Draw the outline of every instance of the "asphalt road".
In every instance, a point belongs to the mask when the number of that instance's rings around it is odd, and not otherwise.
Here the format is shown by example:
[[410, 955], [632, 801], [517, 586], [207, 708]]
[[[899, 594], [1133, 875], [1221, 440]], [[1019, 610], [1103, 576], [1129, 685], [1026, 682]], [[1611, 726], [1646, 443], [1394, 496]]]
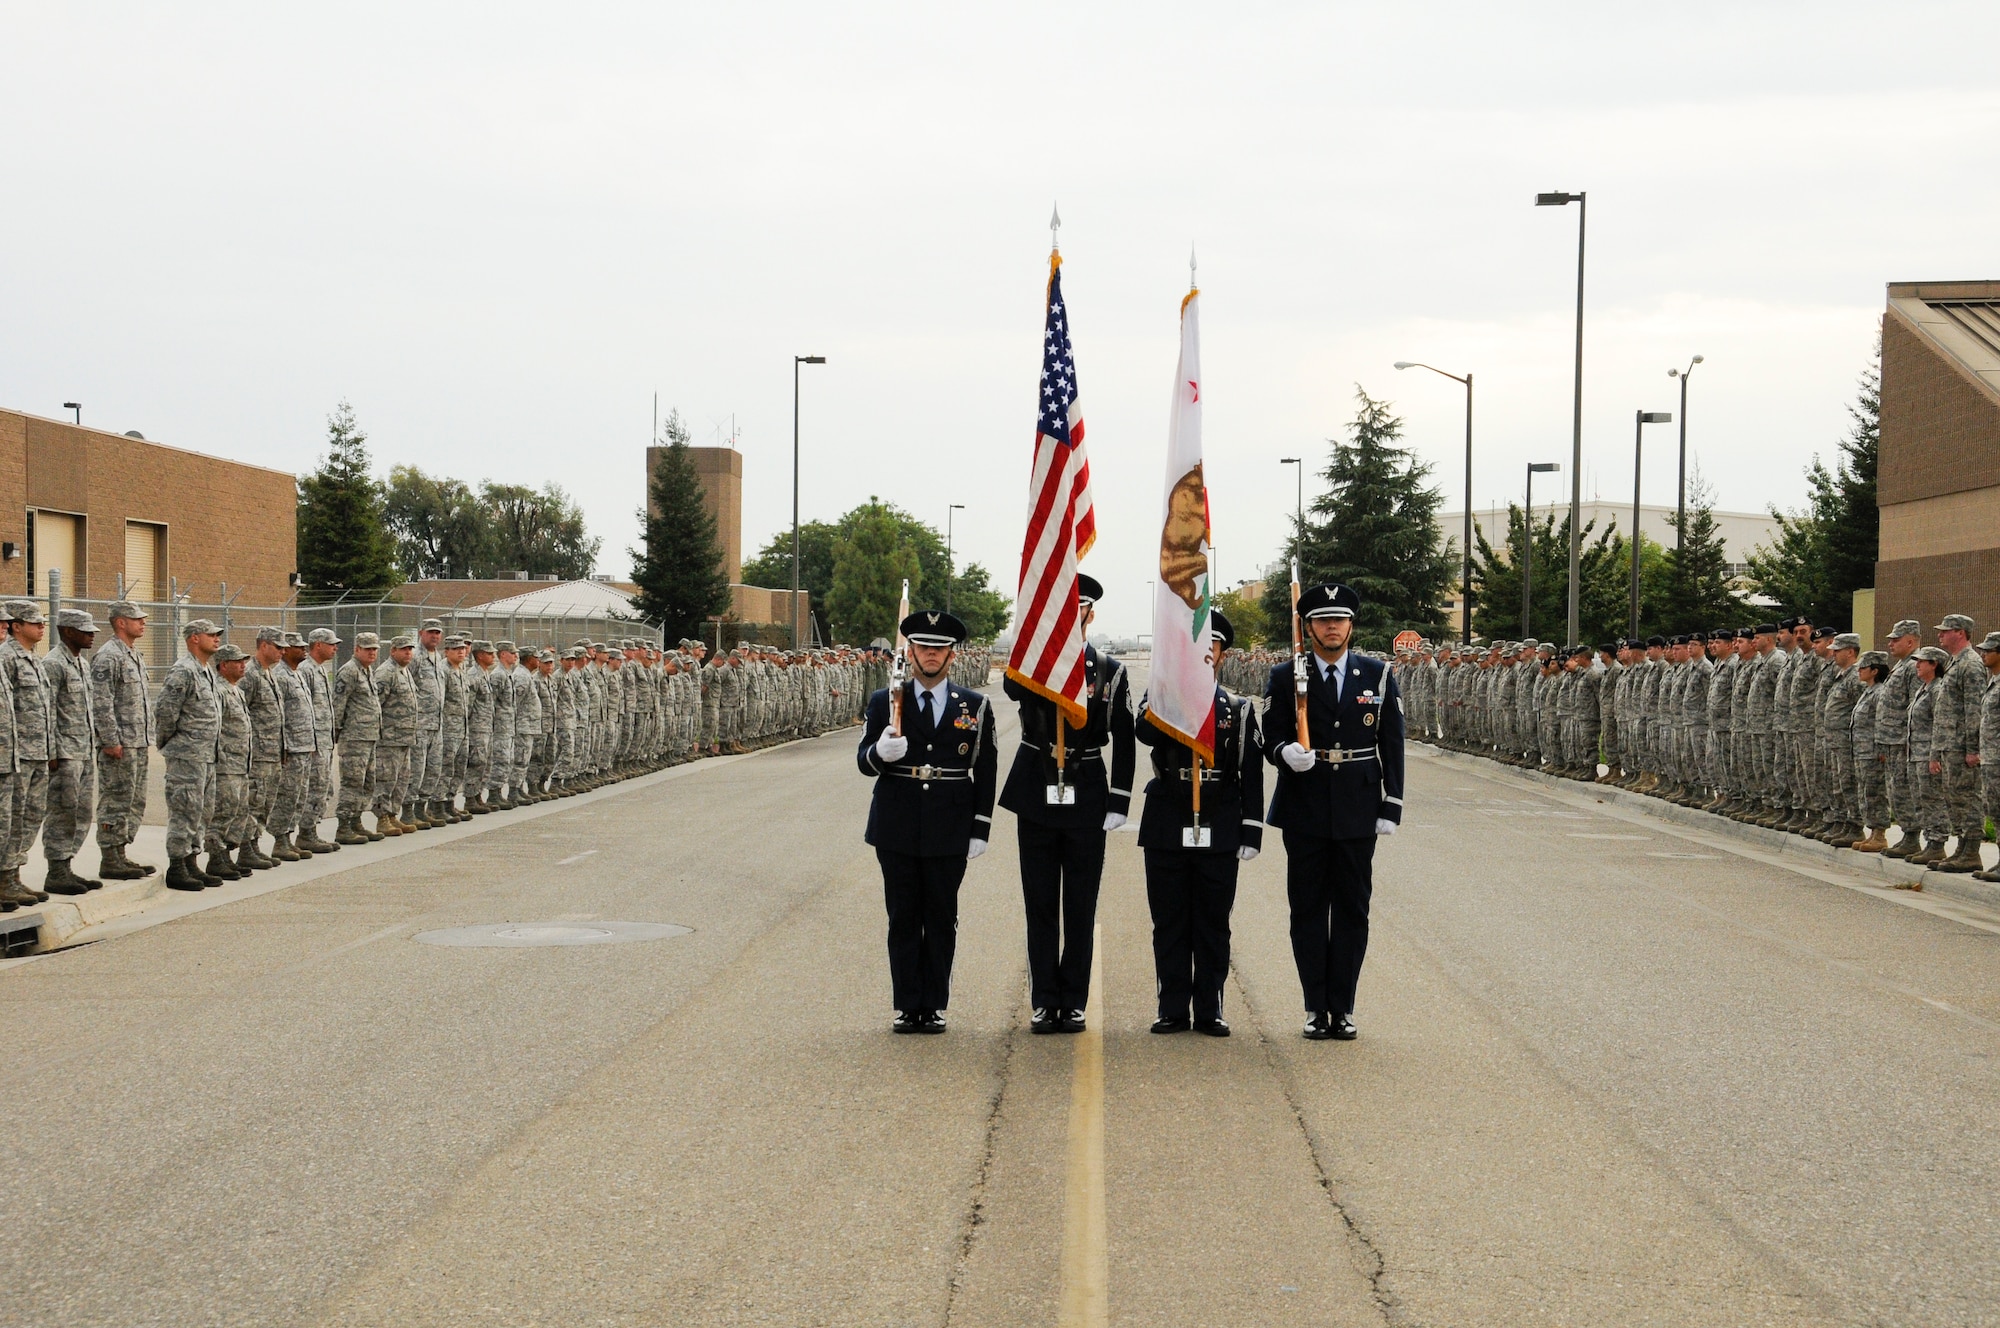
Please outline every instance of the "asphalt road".
[[[1484, 765], [1413, 752], [1407, 826], [1379, 853], [1375, 936], [1352, 1045], [1301, 1042], [1277, 844], [1243, 871], [1229, 1040], [1149, 1036], [1153, 979], [1139, 855], [1127, 832], [1111, 850], [1100, 917], [1102, 998], [1084, 1038], [1030, 1037], [1011, 825], [968, 874], [949, 1034], [892, 1037], [878, 875], [859, 834], [868, 794], [846, 734], [684, 769], [631, 791], [349, 869], [0, 972], [6, 1014], [0, 1323], [40, 1325], [373, 1324], [1523, 1324], [2000, 1323], [2000, 918], [1785, 867]], [[467, 924], [677, 922], [690, 934], [628, 945], [452, 949], [413, 941], [416, 932]]]

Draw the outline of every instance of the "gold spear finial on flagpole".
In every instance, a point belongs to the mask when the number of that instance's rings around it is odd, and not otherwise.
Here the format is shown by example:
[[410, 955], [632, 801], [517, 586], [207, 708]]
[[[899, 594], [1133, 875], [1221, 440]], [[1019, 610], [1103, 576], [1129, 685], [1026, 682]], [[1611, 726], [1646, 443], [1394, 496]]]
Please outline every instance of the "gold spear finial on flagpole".
[[1052, 204], [1052, 211], [1050, 224], [1052, 253], [1059, 253], [1058, 233], [1062, 223], [1056, 205]]

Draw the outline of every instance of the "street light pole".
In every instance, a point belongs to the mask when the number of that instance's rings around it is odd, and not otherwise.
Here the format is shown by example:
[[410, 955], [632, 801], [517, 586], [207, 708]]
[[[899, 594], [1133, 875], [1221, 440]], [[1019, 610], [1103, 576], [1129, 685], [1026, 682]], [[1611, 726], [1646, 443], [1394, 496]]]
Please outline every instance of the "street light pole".
[[1639, 635], [1640, 600], [1640, 565], [1641, 467], [1643, 428], [1646, 424], [1673, 422], [1673, 414], [1668, 412], [1635, 411], [1635, 463], [1631, 565], [1629, 636], [1635, 638]]
[[1585, 257], [1587, 193], [1550, 192], [1536, 195], [1536, 206], [1564, 206], [1573, 201], [1579, 205], [1578, 258], [1577, 269], [1573, 411], [1572, 484], [1569, 539], [1569, 584], [1567, 614], [1567, 630], [1570, 643], [1580, 640], [1580, 533], [1581, 413]]
[[1295, 535], [1302, 535], [1303, 527], [1303, 509], [1302, 502], [1303, 480], [1303, 464], [1301, 458], [1293, 457], [1280, 458], [1280, 463], [1296, 467], [1297, 491], [1295, 513]]
[[953, 556], [953, 514], [958, 510], [964, 510], [964, 504], [949, 504], [948, 508], [947, 521], [947, 574], [945, 592], [945, 611], [950, 612], [952, 608], [952, 585], [955, 575]]
[[1560, 463], [1528, 463], [1526, 470], [1522, 592], [1522, 616], [1521, 635], [1524, 640], [1531, 635], [1531, 600], [1533, 541], [1534, 536], [1533, 525], [1532, 480], [1535, 473], [1560, 472]]
[[790, 645], [795, 651], [798, 647], [800, 634], [799, 611], [799, 598], [801, 586], [800, 563], [801, 556], [800, 535], [800, 519], [799, 410], [800, 384], [799, 368], [801, 364], [825, 364], [825, 356], [794, 356], [794, 429], [793, 482], [792, 577], [790, 608]]
[[80, 426], [80, 403], [72, 401], [63, 403], [63, 408], [71, 410], [75, 412], [74, 423]]
[[1687, 401], [1687, 382], [1694, 366], [1703, 363], [1703, 355], [1695, 354], [1686, 370], [1668, 369], [1668, 377], [1680, 379], [1679, 464], [1676, 534], [1676, 552], [1678, 557], [1684, 546], [1686, 513]]
[[1401, 361], [1393, 366], [1398, 370], [1414, 367], [1421, 367], [1463, 384], [1466, 390], [1465, 431], [1465, 495], [1462, 540], [1462, 616], [1461, 644], [1470, 644], [1470, 595], [1472, 562], [1470, 552], [1472, 537], [1473, 377], [1471, 373], [1459, 376], [1424, 363]]

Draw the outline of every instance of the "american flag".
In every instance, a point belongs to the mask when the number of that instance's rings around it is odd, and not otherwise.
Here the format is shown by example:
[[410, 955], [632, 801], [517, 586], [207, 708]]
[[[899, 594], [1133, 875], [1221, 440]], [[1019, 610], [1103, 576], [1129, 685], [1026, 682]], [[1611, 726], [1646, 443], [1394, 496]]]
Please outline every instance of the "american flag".
[[1074, 359], [1060, 283], [1060, 256], [1051, 254], [1037, 437], [1015, 617], [1016, 638], [1007, 672], [1012, 679], [1057, 703], [1075, 725], [1087, 720], [1084, 640], [1079, 621], [1077, 564], [1094, 543], [1095, 523]]

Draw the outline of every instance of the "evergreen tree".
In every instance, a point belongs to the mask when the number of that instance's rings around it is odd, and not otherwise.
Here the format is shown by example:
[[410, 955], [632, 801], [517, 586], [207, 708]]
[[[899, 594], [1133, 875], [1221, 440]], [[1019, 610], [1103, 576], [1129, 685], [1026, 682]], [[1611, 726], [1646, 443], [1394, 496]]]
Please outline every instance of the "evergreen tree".
[[664, 629], [669, 640], [700, 637], [704, 621], [729, 609], [731, 600], [715, 518], [706, 508], [702, 486], [689, 453], [689, 432], [675, 410], [667, 420], [668, 445], [653, 470], [647, 510], [641, 512], [644, 550], [627, 550], [633, 560], [633, 578], [640, 588], [633, 605], [646, 621]]
[[371, 476], [366, 440], [349, 403], [342, 401], [328, 420], [328, 448], [316, 471], [297, 480], [296, 567], [300, 577], [302, 600], [325, 602], [349, 593], [364, 596], [380, 595], [401, 581], [395, 567], [396, 548], [386, 524], [384, 487]]
[[1815, 624], [1851, 629], [1854, 591], [1872, 586], [1879, 547], [1879, 512], [1876, 505], [1880, 394], [1880, 342], [1878, 333], [1874, 362], [1861, 375], [1856, 401], [1849, 409], [1851, 425], [1833, 472], [1816, 456], [1807, 473], [1808, 493], [1805, 509], [1788, 514], [1769, 508], [1779, 527], [1775, 542], [1752, 551], [1749, 561], [1750, 575], [1762, 594], [1776, 601], [1785, 615], [1804, 615]]
[[[1690, 479], [1687, 524], [1676, 549], [1666, 552], [1666, 591], [1658, 613], [1659, 631], [1675, 634], [1738, 626], [1746, 607], [1734, 588], [1733, 579], [1713, 510], [1713, 493], [1697, 471]], [[1679, 513], [1667, 518], [1678, 530]]]
[[919, 556], [893, 511], [873, 497], [845, 534], [835, 541], [831, 589], [824, 608], [834, 639], [860, 644], [879, 638], [894, 640], [903, 579], [909, 579], [913, 607], [925, 601], [919, 599], [923, 581]]
[[[1401, 445], [1402, 421], [1357, 385], [1358, 408], [1345, 445], [1331, 440], [1331, 455], [1321, 475], [1327, 486], [1310, 507], [1310, 516], [1286, 546], [1286, 559], [1297, 556], [1303, 585], [1335, 580], [1354, 588], [1362, 601], [1355, 627], [1355, 643], [1362, 648], [1385, 649], [1399, 631], [1410, 627], [1434, 636], [1447, 631], [1442, 607], [1457, 576], [1458, 555], [1451, 542], [1438, 546], [1434, 522], [1443, 494], [1426, 483], [1432, 469]], [[1271, 622], [1289, 621], [1289, 576], [1268, 582], [1263, 607]]]

